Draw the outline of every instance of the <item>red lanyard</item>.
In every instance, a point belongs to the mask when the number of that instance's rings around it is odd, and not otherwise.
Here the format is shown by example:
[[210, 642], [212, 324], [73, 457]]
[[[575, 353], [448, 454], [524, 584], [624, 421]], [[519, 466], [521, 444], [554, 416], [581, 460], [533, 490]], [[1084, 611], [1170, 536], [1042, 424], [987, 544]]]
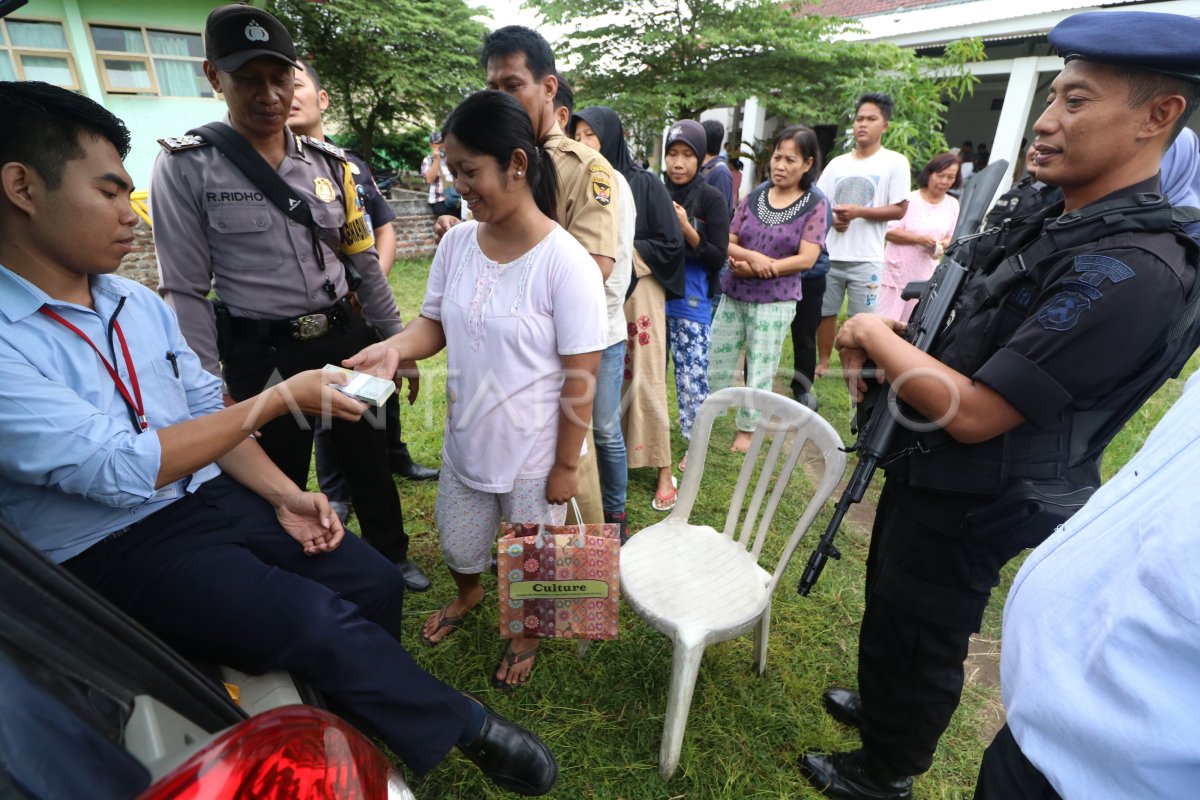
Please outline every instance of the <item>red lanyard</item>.
[[132, 396], [113, 366], [85, 333], [58, 314], [43, 305], [39, 311], [73, 332], [90, 345], [106, 368], [118, 390], [127, 405], [135, 414], [135, 422], [142, 432], [149, 428], [145, 414], [142, 397], [134, 365], [119, 323], [114, 320], [112, 324], [119, 339], [132, 386]]

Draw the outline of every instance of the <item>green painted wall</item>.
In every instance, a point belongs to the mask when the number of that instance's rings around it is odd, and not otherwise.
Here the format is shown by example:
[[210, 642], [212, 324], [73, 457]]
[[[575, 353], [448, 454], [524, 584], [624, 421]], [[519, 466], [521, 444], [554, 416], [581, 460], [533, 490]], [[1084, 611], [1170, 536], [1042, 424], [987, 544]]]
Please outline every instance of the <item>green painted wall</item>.
[[101, 103], [125, 122], [132, 134], [132, 149], [125, 165], [139, 188], [148, 187], [153, 162], [159, 151], [158, 138], [183, 134], [190, 128], [219, 118], [226, 112], [222, 99], [196, 98], [169, 98], [105, 94], [103, 90], [87, 30], [87, 23], [118, 23], [202, 33], [206, 17], [212, 9], [225, 3], [220, 0], [55, 0], [30, 0], [29, 4], [12, 15], [16, 20], [24, 17], [60, 20], [66, 27], [84, 93]]

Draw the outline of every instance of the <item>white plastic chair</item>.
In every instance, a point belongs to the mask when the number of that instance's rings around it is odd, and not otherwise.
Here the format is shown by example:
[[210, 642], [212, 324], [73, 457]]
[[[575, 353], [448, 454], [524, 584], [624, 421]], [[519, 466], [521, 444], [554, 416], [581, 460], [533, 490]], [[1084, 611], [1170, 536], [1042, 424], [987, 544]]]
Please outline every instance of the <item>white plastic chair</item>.
[[[801, 404], [779, 395], [749, 388], [727, 388], [711, 394], [700, 408], [694, 425], [686, 470], [675, 507], [666, 519], [635, 534], [621, 550], [621, 588], [628, 603], [648, 624], [674, 640], [672, 672], [660, 753], [659, 775], [666, 781], [677, 768], [694, 687], [704, 650], [709, 643], [729, 640], [755, 629], [755, 666], [760, 676], [765, 670], [772, 594], [799, 543], [843, 475], [847, 461], [839, 436], [825, 420]], [[742, 406], [763, 412], [733, 493], [723, 532], [688, 521], [700, 487], [713, 423], [721, 412]], [[772, 573], [758, 563], [771, 522], [806, 442], [812, 442], [825, 460], [823, 472]], [[743, 505], [764, 441], [772, 439], [743, 519]]]

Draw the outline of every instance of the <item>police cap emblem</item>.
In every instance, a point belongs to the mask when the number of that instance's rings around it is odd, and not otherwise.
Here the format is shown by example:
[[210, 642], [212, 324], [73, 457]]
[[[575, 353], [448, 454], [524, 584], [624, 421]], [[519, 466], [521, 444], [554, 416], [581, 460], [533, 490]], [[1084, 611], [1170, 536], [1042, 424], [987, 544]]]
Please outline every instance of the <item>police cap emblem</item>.
[[244, 32], [247, 40], [254, 42], [265, 42], [270, 40], [269, 32], [256, 21], [252, 20], [245, 28]]

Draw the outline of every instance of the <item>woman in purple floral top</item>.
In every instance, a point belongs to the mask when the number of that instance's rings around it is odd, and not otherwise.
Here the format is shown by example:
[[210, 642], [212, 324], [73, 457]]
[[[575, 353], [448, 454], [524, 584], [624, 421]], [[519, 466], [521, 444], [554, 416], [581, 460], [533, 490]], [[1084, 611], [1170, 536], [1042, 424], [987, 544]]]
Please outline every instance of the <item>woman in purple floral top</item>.
[[[723, 295], [712, 327], [708, 379], [710, 392], [731, 385], [739, 354], [745, 346], [746, 385], [770, 392], [779, 363], [782, 344], [789, 330], [796, 303], [802, 296], [801, 273], [815, 264], [826, 235], [826, 202], [808, 191], [820, 173], [820, 148], [815, 133], [805, 126], [790, 126], [776, 140], [771, 162], [770, 185], [752, 191], [740, 204], [731, 223], [729, 251], [730, 270], [722, 280]], [[737, 453], [748, 450], [759, 413], [741, 408], [736, 417], [737, 434], [731, 449]]]

